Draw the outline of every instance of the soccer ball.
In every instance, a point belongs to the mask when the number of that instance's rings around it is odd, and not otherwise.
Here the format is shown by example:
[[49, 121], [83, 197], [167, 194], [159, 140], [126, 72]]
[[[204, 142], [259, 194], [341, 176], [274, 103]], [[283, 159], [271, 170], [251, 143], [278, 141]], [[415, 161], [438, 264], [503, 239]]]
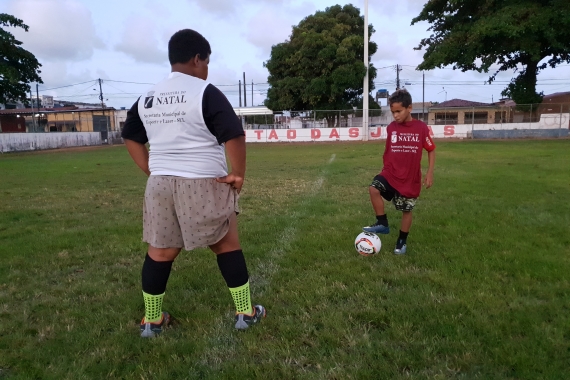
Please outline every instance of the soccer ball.
[[367, 256], [376, 254], [380, 251], [381, 247], [381, 241], [379, 237], [375, 234], [366, 232], [361, 232], [356, 238], [355, 243], [355, 247], [358, 253], [362, 255]]

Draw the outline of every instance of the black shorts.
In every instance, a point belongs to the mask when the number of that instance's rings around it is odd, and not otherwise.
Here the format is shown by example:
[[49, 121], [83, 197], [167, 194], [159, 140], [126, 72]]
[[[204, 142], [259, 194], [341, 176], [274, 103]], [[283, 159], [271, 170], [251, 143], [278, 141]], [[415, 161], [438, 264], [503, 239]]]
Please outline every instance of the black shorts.
[[382, 197], [388, 201], [392, 201], [396, 209], [400, 211], [412, 211], [416, 204], [417, 198], [408, 198], [403, 196], [395, 189], [390, 185], [386, 178], [380, 175], [374, 176], [374, 178], [370, 186], [371, 186], [379, 190]]

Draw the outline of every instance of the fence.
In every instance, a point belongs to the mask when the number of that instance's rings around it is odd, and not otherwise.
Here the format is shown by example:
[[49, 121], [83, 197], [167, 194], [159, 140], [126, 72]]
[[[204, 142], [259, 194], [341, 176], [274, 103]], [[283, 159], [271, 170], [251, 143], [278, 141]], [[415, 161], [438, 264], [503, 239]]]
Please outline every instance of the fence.
[[[535, 137], [567, 137], [570, 126], [570, 104], [556, 104], [544, 103], [539, 105], [512, 105], [504, 104], [481, 107], [432, 107], [426, 112], [412, 110], [412, 117], [426, 121], [434, 138], [512, 138]], [[246, 142], [314, 141], [341, 141], [386, 139], [386, 126], [394, 120], [387, 106], [382, 109], [369, 111], [368, 132], [363, 129], [362, 109], [345, 110], [291, 111], [280, 112], [274, 115], [244, 116], [243, 120], [246, 131]], [[68, 113], [65, 117], [56, 115], [46, 120], [43, 126], [36, 120], [26, 120], [26, 131], [32, 132], [39, 126], [42, 132], [59, 132], [57, 133], [0, 133], [0, 152], [62, 148], [63, 147], [122, 143], [119, 132], [126, 116], [115, 114], [111, 116], [97, 115], [91, 114], [75, 115]], [[112, 128], [106, 129], [108, 124], [112, 124]], [[86, 129], [90, 132], [78, 132]]]
[[[412, 116], [416, 119], [422, 120], [431, 126], [470, 125], [472, 130], [517, 129], [568, 129], [570, 125], [570, 103], [560, 104], [545, 103], [541, 104], [518, 105], [508, 104], [491, 105], [482, 107], [442, 107], [434, 106], [426, 110], [412, 110]], [[251, 130], [264, 129], [293, 129], [342, 128], [363, 127], [362, 109], [348, 110], [289, 111], [277, 115], [249, 116], [244, 117], [244, 127]], [[386, 126], [394, 120], [388, 107], [383, 106], [381, 110], [369, 110], [369, 127]]]

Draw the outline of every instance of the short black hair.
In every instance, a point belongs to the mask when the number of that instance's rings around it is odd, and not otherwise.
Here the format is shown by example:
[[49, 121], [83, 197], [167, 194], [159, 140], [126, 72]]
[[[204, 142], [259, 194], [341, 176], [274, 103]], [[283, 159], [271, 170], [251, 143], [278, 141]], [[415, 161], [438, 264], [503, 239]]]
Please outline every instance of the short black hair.
[[409, 107], [412, 103], [412, 98], [409, 92], [405, 89], [399, 89], [401, 90], [397, 90], [390, 96], [388, 101], [390, 106], [394, 103], [402, 103], [402, 106], [405, 108]]
[[205, 60], [211, 55], [211, 48], [209, 42], [199, 33], [190, 29], [184, 29], [175, 33], [170, 39], [168, 45], [168, 56], [171, 65], [178, 63], [185, 63], [189, 61], [197, 55], [199, 55], [200, 60]]

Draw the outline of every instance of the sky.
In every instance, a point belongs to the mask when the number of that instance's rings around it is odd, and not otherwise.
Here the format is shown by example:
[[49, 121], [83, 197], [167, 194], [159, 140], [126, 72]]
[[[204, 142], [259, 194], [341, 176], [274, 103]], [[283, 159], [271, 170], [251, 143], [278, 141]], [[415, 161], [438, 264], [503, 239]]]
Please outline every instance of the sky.
[[[212, 48], [208, 81], [220, 87], [235, 108], [239, 105], [238, 82], [246, 74], [248, 106], [262, 104], [267, 90], [267, 71], [262, 64], [270, 58], [271, 46], [288, 40], [293, 26], [309, 15], [333, 5], [353, 3], [364, 15], [364, 0], [343, 1], [321, 0], [177, 0], [167, 1], [141, 0], [0, 0], [0, 12], [11, 14], [23, 20], [29, 27], [28, 33], [19, 28], [6, 28], [23, 42], [23, 47], [33, 53], [42, 65], [41, 76], [44, 83], [38, 86], [40, 95], [54, 95], [56, 99], [93, 103], [99, 102], [99, 86], [97, 79], [101, 79], [105, 102], [108, 106], [129, 108], [150, 86], [168, 75], [170, 68], [167, 56], [167, 44], [171, 35], [178, 30], [188, 28], [196, 30], [208, 39]], [[422, 73], [414, 70], [422, 61], [423, 52], [415, 50], [421, 39], [429, 36], [429, 24], [423, 22], [411, 26], [411, 20], [419, 14], [426, 0], [401, 0], [397, 2], [382, 0], [369, 0], [369, 22], [377, 30], [370, 38], [378, 44], [378, 52], [372, 56], [372, 62], [378, 70], [375, 87], [393, 92], [396, 86], [396, 64], [402, 65], [401, 82], [411, 93], [415, 101], [443, 101], [457, 98], [486, 103], [499, 100], [501, 92], [513, 76], [512, 72], [501, 73], [493, 85], [484, 84], [489, 75], [455, 70], [448, 68], [425, 72], [425, 97], [422, 88]], [[570, 64], [546, 70], [539, 75], [537, 89], [547, 94], [570, 90]]]

